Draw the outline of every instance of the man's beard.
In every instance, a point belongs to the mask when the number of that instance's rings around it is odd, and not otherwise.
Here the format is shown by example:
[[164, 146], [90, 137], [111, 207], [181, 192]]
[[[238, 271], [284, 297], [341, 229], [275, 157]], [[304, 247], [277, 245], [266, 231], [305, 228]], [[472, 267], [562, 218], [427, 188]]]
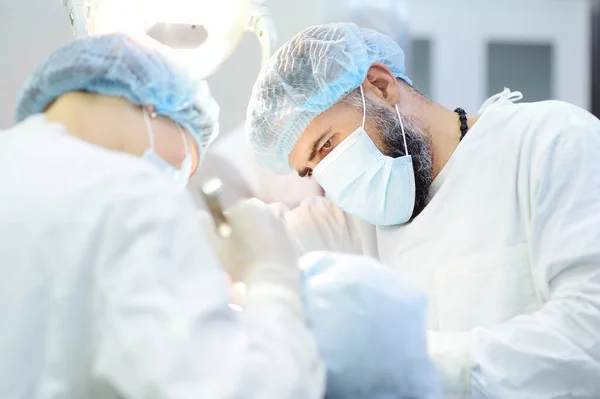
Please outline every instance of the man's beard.
[[[408, 152], [412, 159], [415, 181], [415, 203], [411, 220], [421, 213], [427, 204], [429, 196], [429, 192], [433, 179], [433, 163], [432, 152], [427, 131], [419, 119], [409, 117], [402, 117]], [[405, 155], [405, 148], [401, 125], [395, 110], [365, 97], [367, 121], [376, 127], [380, 141], [376, 143], [382, 153], [394, 159]], [[362, 98], [360, 93], [353, 92], [348, 98], [350, 105], [357, 108], [362, 112]]]

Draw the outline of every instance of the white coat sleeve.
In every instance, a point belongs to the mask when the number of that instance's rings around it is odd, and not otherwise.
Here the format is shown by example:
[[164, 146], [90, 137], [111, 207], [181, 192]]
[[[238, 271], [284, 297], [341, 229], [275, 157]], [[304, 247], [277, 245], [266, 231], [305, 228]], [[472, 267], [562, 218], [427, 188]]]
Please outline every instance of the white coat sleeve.
[[169, 182], [148, 174], [120, 186], [113, 205], [107, 214], [103, 236], [109, 238], [102, 246], [102, 261], [97, 268], [96, 318], [97, 346], [92, 371], [99, 384], [117, 391], [118, 395], [127, 399], [154, 398], [158, 399], [295, 398], [323, 398], [324, 376], [314, 339], [304, 323], [300, 298], [297, 294], [279, 286], [249, 286], [246, 311], [239, 313], [231, 310], [228, 305], [231, 299], [226, 277], [205, 237], [190, 196], [186, 193], [176, 191]]
[[272, 209], [285, 223], [301, 254], [305, 254], [314, 251], [331, 251], [355, 254], [364, 254], [378, 258], [375, 227], [344, 212], [324, 197], [310, 197], [295, 208], [291, 209], [280, 203], [269, 205]]
[[473, 398], [547, 399], [552, 398], [600, 398], [600, 122], [583, 111], [570, 110], [575, 113], [567, 129], [554, 134], [531, 163], [529, 199], [524, 211], [527, 219], [533, 278], [538, 296], [544, 304], [542, 309], [530, 315], [523, 315], [490, 329], [478, 328], [468, 332], [429, 332], [429, 351], [440, 371], [447, 392], [466, 392], [470, 388]]

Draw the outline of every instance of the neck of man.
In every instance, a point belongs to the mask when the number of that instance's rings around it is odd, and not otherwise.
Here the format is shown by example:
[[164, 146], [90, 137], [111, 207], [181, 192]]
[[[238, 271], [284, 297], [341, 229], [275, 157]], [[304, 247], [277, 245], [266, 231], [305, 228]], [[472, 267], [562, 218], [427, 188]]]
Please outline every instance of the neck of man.
[[[459, 115], [452, 111], [447, 109], [436, 103], [431, 102], [423, 105], [420, 110], [419, 118], [424, 121], [428, 121], [427, 129], [429, 134], [430, 143], [433, 157], [433, 179], [435, 179], [446, 165], [461, 140], [461, 135]], [[467, 121], [469, 129], [476, 123], [479, 117], [478, 115], [467, 115]]]
[[[71, 135], [90, 143], [115, 151], [134, 153], [140, 152], [132, 147], [131, 139], [125, 130], [131, 130], [132, 123], [137, 124], [142, 123], [140, 110], [121, 97], [110, 97], [90, 93], [76, 92], [69, 92], [59, 97], [45, 112], [46, 119], [50, 122], [62, 124]], [[145, 131], [143, 125], [141, 131]]]

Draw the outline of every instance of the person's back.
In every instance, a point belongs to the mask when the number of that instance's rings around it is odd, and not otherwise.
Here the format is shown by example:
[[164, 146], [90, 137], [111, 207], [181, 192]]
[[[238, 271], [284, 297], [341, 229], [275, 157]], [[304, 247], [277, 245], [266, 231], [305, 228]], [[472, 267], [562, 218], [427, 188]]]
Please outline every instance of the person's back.
[[47, 124], [44, 115], [35, 115], [16, 127], [0, 133], [0, 179], [4, 188], [0, 192], [0, 218], [4, 227], [0, 230], [0, 261], [3, 277], [0, 281], [0, 318], [4, 321], [0, 343], [0, 393], [2, 397], [92, 397], [90, 376], [95, 358], [94, 348], [98, 343], [99, 288], [96, 279], [102, 268], [102, 250], [108, 240], [120, 240], [106, 235], [106, 225], [110, 220], [111, 207], [120, 200], [123, 190], [149, 190], [149, 186], [169, 185], [159, 174], [135, 158], [91, 145], [68, 134], [60, 124]]
[[[1, 228], [0, 233], [0, 316], [4, 324], [0, 345], [0, 397], [9, 399], [46, 398], [265, 398], [269, 397], [320, 398], [323, 390], [323, 372], [312, 336], [305, 325], [300, 301], [298, 272], [286, 253], [272, 251], [254, 252], [239, 269], [250, 275], [247, 308], [241, 315], [229, 309], [231, 298], [226, 276], [196, 212], [193, 200], [184, 187], [200, 161], [214, 123], [195, 83], [169, 67], [158, 53], [145, 48], [121, 34], [76, 40], [53, 53], [26, 83], [17, 105], [16, 127], [0, 133]], [[244, 213], [264, 223], [277, 222], [266, 209], [246, 208]], [[230, 221], [244, 237], [257, 225], [233, 214]], [[280, 229], [265, 240], [287, 250]]]

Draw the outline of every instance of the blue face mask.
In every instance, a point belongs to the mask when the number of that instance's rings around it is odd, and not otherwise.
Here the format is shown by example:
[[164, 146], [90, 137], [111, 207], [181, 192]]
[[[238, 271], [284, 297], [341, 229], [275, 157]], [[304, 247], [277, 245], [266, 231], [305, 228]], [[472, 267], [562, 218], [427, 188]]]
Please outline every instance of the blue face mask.
[[[330, 200], [344, 211], [375, 225], [385, 226], [401, 224], [409, 221], [414, 209], [415, 197], [415, 180], [412, 159], [410, 155], [394, 158], [383, 155], [375, 145], [364, 129], [366, 117], [366, 107], [363, 89], [360, 86], [363, 102], [363, 118], [362, 125], [345, 139], [314, 168], [313, 175], [324, 190]], [[399, 119], [404, 140], [405, 154], [408, 154], [404, 128], [397, 104], [395, 108]]]
[[179, 132], [185, 148], [185, 156], [180, 169], [175, 168], [156, 153], [154, 146], [154, 136], [149, 116], [146, 110], [143, 111], [150, 143], [150, 148], [147, 149], [142, 156], [142, 159], [147, 160], [160, 170], [164, 174], [174, 181], [178, 186], [185, 187], [188, 183], [192, 170], [192, 163], [191, 156], [185, 135], [180, 126], [177, 125]]

